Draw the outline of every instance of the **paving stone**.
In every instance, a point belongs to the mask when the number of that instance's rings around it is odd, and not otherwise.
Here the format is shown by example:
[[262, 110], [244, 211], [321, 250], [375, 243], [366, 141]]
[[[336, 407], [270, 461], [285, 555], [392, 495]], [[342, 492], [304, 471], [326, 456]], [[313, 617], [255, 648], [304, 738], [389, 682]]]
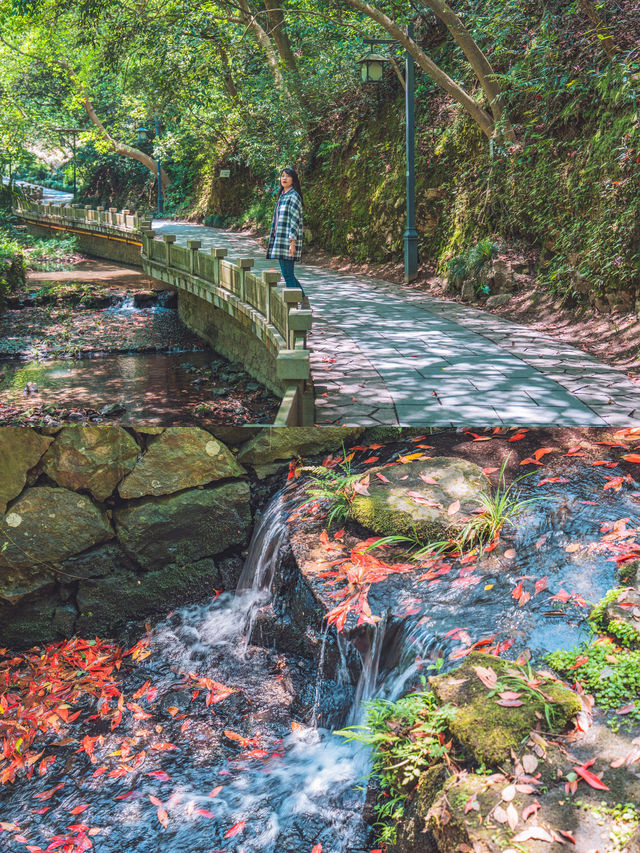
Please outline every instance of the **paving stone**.
[[[315, 328], [310, 336], [312, 375], [327, 392], [327, 398], [318, 398], [319, 423], [353, 423], [355, 417], [368, 417], [376, 423], [434, 425], [521, 423], [531, 426], [534, 416], [539, 424], [625, 426], [635, 422], [629, 413], [640, 410], [640, 384], [579, 350], [477, 308], [409, 292], [384, 281], [300, 264], [295, 269], [312, 302]], [[161, 221], [153, 224], [156, 231], [176, 234], [178, 243], [184, 245], [187, 239], [201, 239], [204, 251], [214, 247], [228, 247], [230, 256], [255, 256], [255, 270], [274, 269], [274, 262], [264, 259], [264, 248], [250, 237], [186, 223]], [[366, 402], [377, 398], [385, 404], [376, 415], [366, 414], [364, 388], [367, 393]]]

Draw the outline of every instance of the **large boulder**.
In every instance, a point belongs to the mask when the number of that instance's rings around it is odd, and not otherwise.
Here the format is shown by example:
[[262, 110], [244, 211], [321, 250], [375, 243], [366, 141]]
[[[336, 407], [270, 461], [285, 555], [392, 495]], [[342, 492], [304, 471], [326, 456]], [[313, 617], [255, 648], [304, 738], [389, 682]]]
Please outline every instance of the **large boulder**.
[[0, 432], [0, 512], [4, 513], [9, 502], [20, 494], [27, 481], [27, 474], [40, 460], [47, 450], [53, 439], [39, 434], [34, 429], [18, 427], [1, 427]]
[[114, 517], [117, 536], [127, 553], [145, 569], [155, 569], [171, 563], [184, 564], [221, 553], [231, 546], [245, 543], [251, 518], [249, 502], [250, 492], [248, 484], [243, 480], [207, 489], [192, 489], [173, 496], [146, 500], [114, 510]]
[[[511, 662], [487, 654], [475, 652], [467, 657], [462, 665], [450, 673], [429, 678], [430, 685], [440, 704], [451, 703], [456, 709], [456, 714], [450, 723], [450, 730], [456, 739], [478, 763], [491, 767], [504, 767], [509, 765], [512, 751], [517, 751], [525, 738], [543, 720], [546, 729], [561, 733], [582, 709], [582, 704], [578, 696], [548, 673], [535, 675], [535, 690], [528, 686], [524, 669]], [[515, 698], [501, 699], [499, 693], [518, 694]], [[495, 676], [495, 689], [488, 686], [483, 677], [490, 680]], [[497, 702], [512, 702], [505, 705]]]
[[245, 472], [225, 446], [208, 432], [196, 427], [170, 427], [156, 438], [150, 440], [150, 445], [132, 472], [121, 483], [118, 490], [123, 499], [133, 499], [149, 495], [160, 496], [223, 479], [241, 476]]
[[59, 485], [74, 490], [87, 490], [99, 501], [103, 501], [110, 497], [123, 477], [133, 469], [139, 452], [139, 447], [133, 438], [120, 426], [102, 426], [88, 425], [67, 427], [59, 432], [44, 458], [43, 467], [48, 476]]
[[323, 452], [337, 450], [358, 437], [365, 428], [329, 427], [279, 427], [262, 429], [258, 435], [242, 446], [238, 454], [240, 463], [261, 466], [277, 460], [288, 460], [301, 456], [309, 456]]
[[[460, 527], [471, 512], [478, 508], [478, 494], [490, 491], [490, 481], [475, 463], [459, 458], [433, 457], [424, 460], [391, 466], [372, 468], [360, 480], [361, 492], [356, 493], [351, 505], [351, 516], [366, 528], [382, 535], [411, 535], [415, 532], [420, 540], [426, 542], [448, 536]], [[384, 479], [378, 478], [378, 472]]]
[[89, 497], [62, 488], [44, 487], [33, 487], [25, 491], [0, 521], [0, 567], [4, 578], [17, 570], [42, 565], [56, 565], [67, 558], [113, 537], [114, 533], [104, 512], [94, 505]]

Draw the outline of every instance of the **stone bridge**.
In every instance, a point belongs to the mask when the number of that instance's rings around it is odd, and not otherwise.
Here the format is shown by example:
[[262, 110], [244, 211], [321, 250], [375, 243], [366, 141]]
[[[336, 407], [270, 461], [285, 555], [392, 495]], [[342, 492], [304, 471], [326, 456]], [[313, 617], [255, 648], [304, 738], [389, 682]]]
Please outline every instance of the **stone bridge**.
[[185, 324], [225, 357], [243, 364], [247, 371], [281, 397], [282, 401], [274, 426], [308, 426], [314, 424], [314, 408], [307, 339], [312, 322], [312, 311], [299, 308], [303, 294], [299, 289], [279, 287], [280, 272], [264, 269], [259, 275], [253, 274], [254, 259], [246, 257], [231, 261], [226, 258], [227, 249], [219, 248], [203, 251], [199, 240], [189, 240], [186, 247], [177, 245], [175, 235], [164, 233], [161, 241], [151, 227], [151, 222], [129, 211], [40, 202], [25, 197], [17, 200], [14, 209], [35, 234], [50, 236], [52, 231], [76, 236], [80, 250], [90, 255], [142, 267], [147, 274], [177, 289], [179, 314]]

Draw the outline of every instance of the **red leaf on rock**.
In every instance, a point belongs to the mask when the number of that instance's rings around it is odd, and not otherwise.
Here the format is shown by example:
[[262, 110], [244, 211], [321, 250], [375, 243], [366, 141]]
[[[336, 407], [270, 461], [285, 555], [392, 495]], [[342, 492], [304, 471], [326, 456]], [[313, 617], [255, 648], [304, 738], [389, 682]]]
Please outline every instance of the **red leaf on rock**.
[[593, 788], [599, 790], [609, 790], [609, 787], [600, 780], [597, 776], [586, 769], [586, 765], [581, 766], [574, 766], [574, 771]]
[[245, 825], [245, 821], [240, 821], [235, 824], [224, 834], [224, 838], [229, 838], [233, 837], [243, 831]]

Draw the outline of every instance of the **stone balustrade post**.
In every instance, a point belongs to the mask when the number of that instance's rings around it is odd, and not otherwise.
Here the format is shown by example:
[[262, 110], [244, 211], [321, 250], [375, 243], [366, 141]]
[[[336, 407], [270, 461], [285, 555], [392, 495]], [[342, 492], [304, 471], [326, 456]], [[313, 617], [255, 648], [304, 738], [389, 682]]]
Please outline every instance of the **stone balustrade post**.
[[200, 249], [202, 244], [200, 240], [187, 240], [187, 246], [190, 251], [189, 262], [190, 273], [193, 275], [195, 274], [196, 261], [196, 252]]
[[303, 309], [292, 309], [288, 311], [287, 318], [288, 346], [292, 349], [306, 349], [306, 338], [307, 332], [312, 328], [312, 311]]
[[155, 238], [156, 232], [150, 228], [141, 230], [142, 239], [143, 247], [143, 252], [148, 258], [152, 258], [152, 252], [150, 244]]
[[272, 294], [281, 277], [279, 272], [272, 270], [266, 270], [262, 272], [262, 282], [267, 287], [266, 310], [266, 317], [267, 323], [271, 323], [271, 306]]
[[253, 267], [255, 262], [253, 258], [237, 258], [237, 264], [240, 270], [240, 297], [243, 302], [246, 302], [246, 287], [245, 278], [247, 271]]
[[96, 208], [97, 214], [97, 218], [99, 223], [103, 223], [104, 219], [103, 215], [105, 210], [104, 206], [99, 206]]
[[84, 217], [86, 221], [90, 221], [92, 218], [90, 211], [92, 211], [92, 206], [90, 205], [84, 205]]
[[109, 208], [109, 222], [112, 226], [117, 224], [117, 208], [113, 207]]
[[212, 248], [211, 253], [214, 259], [214, 267], [215, 285], [220, 287], [221, 278], [220, 261], [227, 256], [227, 249], [223, 248]]
[[286, 310], [287, 335], [286, 336], [289, 348], [293, 347], [293, 341], [291, 329], [289, 321], [289, 317], [292, 310], [296, 310], [302, 299], [302, 290], [299, 288], [293, 288], [285, 287], [283, 290], [282, 295]]
[[166, 263], [168, 268], [172, 267], [171, 266], [171, 245], [176, 242], [176, 235], [172, 234], [164, 234], [163, 239], [166, 245]]

